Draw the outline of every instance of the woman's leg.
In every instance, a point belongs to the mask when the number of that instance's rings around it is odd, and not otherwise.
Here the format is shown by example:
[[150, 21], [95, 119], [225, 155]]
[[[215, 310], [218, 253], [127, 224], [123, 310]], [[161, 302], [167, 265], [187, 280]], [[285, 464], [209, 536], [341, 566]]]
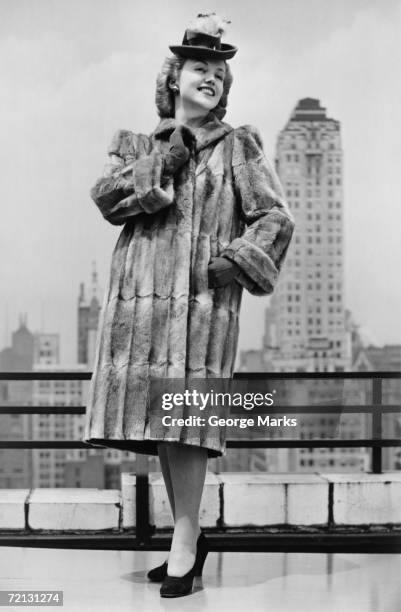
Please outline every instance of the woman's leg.
[[161, 466], [162, 473], [166, 488], [171, 509], [173, 518], [175, 521], [175, 508], [174, 495], [169, 465], [167, 453], [166, 443], [158, 443], [158, 454]]
[[197, 540], [200, 532], [199, 523], [199, 508], [204, 485], [207, 463], [207, 450], [200, 447], [176, 444], [168, 444], [166, 448], [174, 498], [175, 514], [175, 525], [171, 550], [169, 555], [168, 572], [169, 576], [181, 576], [187, 573], [192, 567], [195, 560]]

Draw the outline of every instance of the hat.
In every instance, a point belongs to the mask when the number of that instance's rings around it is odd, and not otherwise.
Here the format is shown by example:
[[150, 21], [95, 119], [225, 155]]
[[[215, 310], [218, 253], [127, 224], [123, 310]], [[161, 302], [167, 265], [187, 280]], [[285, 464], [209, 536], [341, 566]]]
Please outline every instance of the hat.
[[231, 22], [223, 19], [214, 13], [198, 14], [197, 18], [191, 22], [185, 32], [182, 45], [177, 45], [169, 46], [170, 50], [175, 54], [185, 58], [198, 59], [227, 60], [233, 58], [238, 49], [235, 46], [221, 42], [221, 37], [225, 30], [224, 26]]

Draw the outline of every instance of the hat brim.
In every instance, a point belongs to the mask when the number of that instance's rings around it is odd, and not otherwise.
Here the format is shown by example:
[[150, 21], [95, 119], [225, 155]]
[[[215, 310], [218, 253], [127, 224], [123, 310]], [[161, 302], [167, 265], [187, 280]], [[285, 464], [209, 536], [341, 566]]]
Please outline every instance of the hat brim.
[[223, 43], [220, 50], [212, 49], [208, 47], [202, 46], [178, 45], [168, 47], [174, 54], [185, 58], [194, 59], [228, 60], [234, 57], [238, 49], [237, 47]]

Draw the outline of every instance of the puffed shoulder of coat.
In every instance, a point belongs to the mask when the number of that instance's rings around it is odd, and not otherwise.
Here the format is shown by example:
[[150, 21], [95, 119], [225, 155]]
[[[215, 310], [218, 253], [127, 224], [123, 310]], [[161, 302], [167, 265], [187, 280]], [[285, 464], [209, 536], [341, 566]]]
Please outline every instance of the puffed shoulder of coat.
[[234, 129], [232, 165], [236, 197], [242, 211], [247, 227], [243, 235], [234, 239], [221, 255], [233, 261], [240, 267], [241, 271], [236, 280], [253, 295], [268, 295], [272, 293], [275, 286], [290, 243], [294, 228], [294, 220], [285, 199], [282, 187], [274, 169], [264, 154], [262, 140], [257, 129], [250, 124]]
[[121, 225], [127, 222], [130, 218], [142, 213], [152, 214], [172, 204], [174, 200], [173, 185], [172, 180], [166, 181], [163, 175], [163, 155], [155, 149], [151, 150], [149, 137], [126, 130], [117, 130], [108, 149], [109, 160], [104, 169], [103, 175], [95, 184], [91, 191], [91, 196], [106, 220], [115, 225]]

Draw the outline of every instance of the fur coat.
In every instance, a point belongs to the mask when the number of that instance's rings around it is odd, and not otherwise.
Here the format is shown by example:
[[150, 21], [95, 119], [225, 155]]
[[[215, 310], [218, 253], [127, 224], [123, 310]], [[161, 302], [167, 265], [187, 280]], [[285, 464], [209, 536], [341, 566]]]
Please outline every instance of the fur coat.
[[[176, 125], [175, 119], [163, 119], [150, 136], [124, 131], [116, 133], [109, 149], [110, 161], [103, 176], [96, 183], [90, 194], [106, 220], [123, 227], [112, 257], [109, 285], [104, 299], [88, 408], [84, 440], [89, 443], [157, 454], [157, 440], [194, 444], [207, 448], [209, 457], [225, 453], [225, 431], [221, 428], [206, 428], [188, 433], [182, 428], [160, 427], [160, 419], [149, 413], [148, 386], [150, 378], [230, 378], [233, 373], [239, 330], [239, 314], [243, 287], [254, 295], [265, 296], [273, 292], [292, 235], [294, 223], [275, 172], [265, 157], [259, 133], [250, 125], [234, 129], [210, 114], [208, 121], [196, 131], [196, 148], [188, 161], [173, 178], [163, 179], [163, 156], [169, 149], [169, 137]], [[208, 289], [208, 264], [211, 258], [224, 255], [237, 264], [241, 271], [238, 277], [224, 288]]]

